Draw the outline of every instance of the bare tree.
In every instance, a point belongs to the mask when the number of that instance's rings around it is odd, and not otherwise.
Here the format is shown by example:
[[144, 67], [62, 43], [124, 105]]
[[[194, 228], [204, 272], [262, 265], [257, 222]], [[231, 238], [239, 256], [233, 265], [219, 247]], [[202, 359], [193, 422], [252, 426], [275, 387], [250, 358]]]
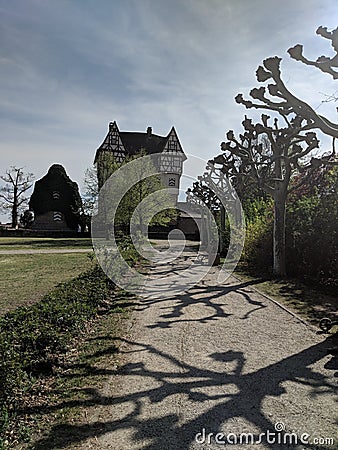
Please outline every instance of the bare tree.
[[6, 184], [0, 188], [0, 206], [3, 211], [7, 211], [10, 210], [12, 224], [12, 228], [18, 228], [18, 218], [20, 211], [27, 204], [28, 198], [24, 194], [33, 186], [34, 175], [31, 173], [24, 173], [23, 167], [19, 168], [12, 165], [9, 170], [6, 171], [5, 175], [0, 176], [0, 179], [4, 181]]
[[84, 187], [84, 193], [82, 197], [82, 203], [83, 213], [88, 216], [92, 216], [95, 204], [98, 196], [99, 190], [98, 186], [97, 171], [95, 167], [91, 167], [86, 169], [83, 183]]
[[[289, 185], [292, 175], [309, 167], [311, 163], [306, 163], [306, 158], [319, 144], [314, 132], [304, 132], [305, 125], [302, 119], [295, 120], [285, 126], [280, 126], [278, 120], [275, 118], [273, 127], [269, 125], [270, 116], [262, 115], [262, 122], [255, 124], [248, 117], [243, 121], [244, 133], [236, 138], [232, 130], [227, 133], [228, 141], [221, 144], [221, 149], [225, 152], [223, 162], [218, 157], [216, 162], [221, 163], [225, 172], [232, 172], [234, 167], [242, 167], [241, 171], [237, 170], [237, 177], [251, 176], [256, 179], [258, 185], [262, 190], [271, 195], [274, 201], [274, 246], [273, 250], [274, 260], [274, 272], [279, 275], [284, 275], [286, 271], [285, 258], [285, 217], [287, 196], [291, 189], [295, 189], [295, 184], [290, 189]], [[268, 138], [268, 145], [263, 145], [261, 137]], [[250, 168], [244, 172], [243, 167]]]
[[[335, 149], [335, 140], [338, 136], [338, 125], [316, 113], [314, 109], [289, 91], [282, 80], [280, 66], [281, 60], [278, 56], [264, 59], [263, 66], [259, 66], [256, 72], [256, 79], [262, 83], [272, 79], [271, 84], [250, 90], [250, 95], [253, 101], [244, 99], [242, 94], [238, 94], [235, 99], [237, 103], [242, 104], [248, 109], [253, 108], [270, 111], [274, 117], [262, 113], [260, 123], [254, 124], [247, 116], [243, 122], [244, 132], [237, 139], [232, 130], [227, 133], [228, 142], [221, 143], [221, 148], [225, 153], [223, 159], [218, 157], [218, 162], [222, 164], [224, 171], [238, 172], [237, 177], [247, 175], [246, 170], [239, 172], [239, 168], [249, 168], [249, 174], [255, 178], [262, 189], [274, 198], [274, 272], [279, 275], [284, 275], [286, 271], [285, 262], [285, 212], [287, 196], [290, 191], [289, 185], [292, 176], [297, 173], [326, 164], [337, 164]], [[326, 28], [320, 27], [316, 32], [331, 41], [336, 54], [333, 58], [321, 57], [314, 62], [302, 57], [302, 46], [298, 45], [289, 50], [290, 56], [308, 65], [312, 65], [331, 75], [336, 79], [338, 75], [334, 68], [338, 66], [337, 45], [338, 29], [328, 33]], [[333, 138], [332, 151], [320, 157], [313, 154], [313, 150], [319, 147], [319, 142], [313, 129], [317, 129]], [[294, 184], [292, 190], [298, 187]]]
[[200, 176], [198, 181], [194, 182], [191, 189], [190, 187], [186, 192], [202, 200], [202, 201], [213, 213], [219, 209], [219, 199], [215, 193], [208, 187], [204, 180], [202, 176]]

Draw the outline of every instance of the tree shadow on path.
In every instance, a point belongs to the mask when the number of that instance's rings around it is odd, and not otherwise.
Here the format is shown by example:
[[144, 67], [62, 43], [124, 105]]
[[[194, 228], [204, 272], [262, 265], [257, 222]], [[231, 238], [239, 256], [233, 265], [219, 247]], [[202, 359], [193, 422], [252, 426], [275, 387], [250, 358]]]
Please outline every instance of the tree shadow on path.
[[[233, 285], [229, 284], [224, 286], [214, 285], [198, 285], [191, 289], [186, 294], [174, 296], [170, 299], [171, 305], [168, 307], [163, 299], [141, 299], [138, 310], [143, 311], [151, 307], [156, 304], [164, 303], [163, 309], [167, 311], [162, 314], [157, 322], [147, 326], [150, 328], [169, 328], [177, 323], [184, 322], [199, 322], [204, 324], [210, 321], [222, 319], [229, 317], [233, 314], [226, 313], [227, 297], [231, 294], [236, 294], [246, 301], [248, 305], [252, 305], [255, 307], [248, 312], [241, 318], [245, 320], [256, 311], [267, 307], [266, 301], [254, 300], [249, 294], [253, 292], [248, 288], [254, 284], [251, 282], [244, 282]], [[184, 316], [185, 309], [193, 305], [199, 305], [211, 313], [197, 319], [185, 319]], [[255, 283], [260, 283], [258, 279]]]
[[[114, 373], [140, 378], [140, 386], [156, 386], [148, 388], [141, 388], [135, 392], [110, 397], [101, 395], [95, 390], [88, 390], [86, 399], [77, 401], [75, 406], [84, 407], [95, 405], [105, 405], [112, 415], [115, 409], [128, 404], [127, 413], [118, 419], [79, 425], [72, 425], [65, 423], [54, 426], [47, 437], [41, 439], [34, 448], [38, 450], [67, 448], [70, 444], [79, 444], [90, 438], [98, 438], [116, 430], [132, 433], [132, 439], [134, 447], [144, 450], [179, 450], [188, 449], [195, 441], [195, 435], [204, 429], [215, 434], [221, 431], [225, 422], [241, 417], [251, 424], [256, 431], [255, 438], [269, 430], [274, 431], [274, 425], [263, 411], [263, 401], [269, 396], [280, 397], [285, 391], [284, 383], [288, 381], [308, 386], [312, 396], [319, 396], [324, 393], [336, 393], [336, 386], [330, 378], [309, 367], [326, 356], [328, 348], [332, 345], [334, 338], [330, 337], [325, 340], [268, 366], [249, 373], [243, 373], [246, 361], [245, 353], [229, 350], [225, 352], [209, 354], [210, 361], [214, 360], [225, 364], [222, 370], [207, 369], [183, 362], [149, 344], [123, 340], [128, 346], [127, 354], [142, 351], [161, 359], [167, 369], [157, 370], [148, 367], [142, 362], [125, 364]], [[159, 417], [143, 418], [142, 411], [144, 404], [158, 404], [176, 394], [183, 394], [185, 398], [196, 404], [194, 417], [188, 417], [182, 423], [178, 414], [170, 412]], [[265, 443], [266, 447], [270, 449], [286, 448], [293, 449], [299, 448], [293, 443], [282, 446]], [[125, 449], [112, 440], [110, 448]], [[69, 406], [66, 401], [57, 406], [63, 408]], [[314, 448], [309, 444], [303, 444], [302, 448]], [[210, 394], [210, 388], [214, 388], [215, 394]]]

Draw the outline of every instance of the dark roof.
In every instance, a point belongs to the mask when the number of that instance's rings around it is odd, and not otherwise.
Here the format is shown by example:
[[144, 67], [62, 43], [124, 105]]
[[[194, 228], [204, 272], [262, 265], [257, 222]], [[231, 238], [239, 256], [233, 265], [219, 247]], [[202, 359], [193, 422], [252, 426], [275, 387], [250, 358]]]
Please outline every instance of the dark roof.
[[160, 153], [164, 148], [167, 141], [167, 137], [160, 136], [158, 135], [139, 132], [119, 132], [122, 142], [127, 152], [131, 155], [133, 155], [140, 151], [142, 148], [146, 149], [148, 154]]
[[152, 133], [152, 128], [148, 126], [147, 132], [129, 132], [119, 131], [116, 122], [109, 122], [109, 130], [104, 140], [97, 150], [96, 153], [94, 163], [96, 163], [98, 154], [103, 150], [109, 149], [110, 133], [115, 133], [117, 132], [127, 153], [130, 155], [134, 155], [144, 148], [148, 155], [149, 154], [161, 153], [163, 150], [171, 134], [174, 133], [179, 144], [179, 150], [183, 155], [184, 161], [186, 157], [179, 141], [174, 126], [170, 131], [167, 136], [160, 136]]

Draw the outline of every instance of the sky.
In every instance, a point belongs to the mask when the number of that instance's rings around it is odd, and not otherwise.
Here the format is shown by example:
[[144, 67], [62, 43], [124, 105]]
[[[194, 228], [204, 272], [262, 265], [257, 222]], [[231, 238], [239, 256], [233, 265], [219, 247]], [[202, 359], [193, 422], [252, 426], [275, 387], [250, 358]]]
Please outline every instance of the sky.
[[[62, 164], [70, 177], [82, 188], [85, 169], [92, 166], [95, 152], [107, 134], [109, 121], [116, 121], [121, 131], [145, 131], [149, 125], [155, 134], [167, 135], [173, 124], [186, 153], [207, 160], [220, 153], [220, 144], [229, 128], [240, 133], [244, 116], [254, 117], [254, 113], [235, 103], [234, 98], [240, 91], [247, 99], [250, 89], [259, 86], [254, 73], [265, 57], [281, 56], [283, 79], [291, 91], [333, 121], [337, 121], [336, 102], [322, 102], [338, 90], [332, 79], [318, 70], [289, 59], [287, 49], [298, 43], [304, 44], [305, 55], [314, 60], [321, 54], [332, 56], [330, 42], [316, 35], [315, 30], [321, 25], [333, 29], [338, 26], [338, 9], [336, 0], [74, 0], [0, 0], [0, 174], [12, 165], [19, 166], [41, 178], [53, 163]], [[328, 140], [319, 136], [323, 150], [327, 150]]]

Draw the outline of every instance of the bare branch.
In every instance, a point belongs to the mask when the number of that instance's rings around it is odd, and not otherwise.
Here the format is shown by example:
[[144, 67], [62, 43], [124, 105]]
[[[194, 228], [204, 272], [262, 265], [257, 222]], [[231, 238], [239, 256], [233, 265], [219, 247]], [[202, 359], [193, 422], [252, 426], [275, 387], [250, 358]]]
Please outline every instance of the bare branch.
[[338, 26], [334, 31], [329, 32], [326, 27], [321, 26], [317, 29], [316, 33], [321, 36], [331, 41], [331, 44], [336, 53], [332, 58], [325, 56], [320, 56], [316, 61], [312, 61], [303, 56], [303, 45], [298, 44], [288, 50], [290, 57], [307, 65], [316, 67], [323, 72], [331, 75], [334, 79], [338, 79], [338, 71], [334, 70], [334, 68], [338, 67]]
[[[276, 56], [263, 60], [263, 66], [259, 67], [256, 73], [257, 80], [264, 83], [267, 79], [271, 79], [275, 82], [267, 86], [269, 93], [267, 97], [265, 87], [258, 88], [251, 90], [250, 95], [254, 100], [258, 100], [258, 102], [249, 101], [244, 99], [242, 94], [238, 94], [235, 98], [236, 102], [244, 105], [247, 109], [251, 108], [260, 109], [266, 109], [274, 111], [278, 113], [286, 119], [291, 114], [302, 119], [307, 121], [306, 129], [313, 129], [318, 128], [324, 133], [333, 137], [338, 137], [338, 125], [330, 121], [326, 118], [316, 113], [311, 106], [299, 99], [287, 89], [281, 78], [280, 64], [281, 59]], [[272, 100], [271, 97], [283, 100], [278, 102]]]

